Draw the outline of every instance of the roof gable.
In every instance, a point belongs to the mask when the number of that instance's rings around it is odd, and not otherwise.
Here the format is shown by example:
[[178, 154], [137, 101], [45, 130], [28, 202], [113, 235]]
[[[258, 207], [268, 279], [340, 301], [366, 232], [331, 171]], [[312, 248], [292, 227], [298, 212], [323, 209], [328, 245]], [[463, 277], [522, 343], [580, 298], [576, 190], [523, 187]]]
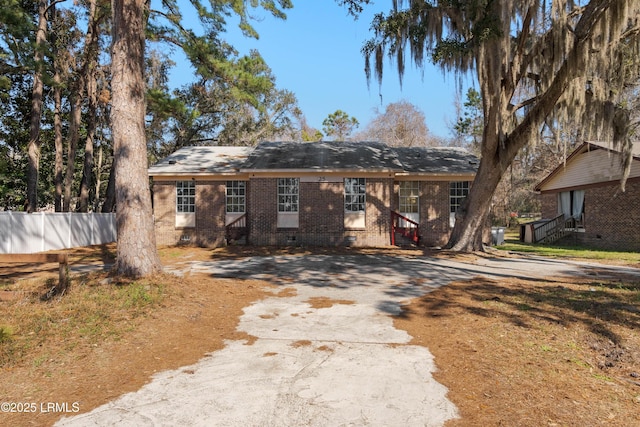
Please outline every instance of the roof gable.
[[[546, 192], [551, 191], [557, 191], [570, 188], [576, 188], [620, 180], [622, 176], [621, 153], [608, 144], [589, 142], [584, 142], [569, 155], [564, 163], [560, 165], [535, 187], [536, 191]], [[640, 145], [635, 143], [632, 152], [634, 158], [629, 178], [640, 177]]]

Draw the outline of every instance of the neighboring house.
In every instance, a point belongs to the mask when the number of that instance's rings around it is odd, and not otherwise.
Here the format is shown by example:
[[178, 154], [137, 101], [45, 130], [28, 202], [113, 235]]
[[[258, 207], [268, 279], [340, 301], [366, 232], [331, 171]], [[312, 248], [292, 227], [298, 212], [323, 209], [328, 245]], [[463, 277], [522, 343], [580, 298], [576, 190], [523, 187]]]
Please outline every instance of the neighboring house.
[[221, 246], [233, 241], [243, 241], [255, 245], [351, 246], [380, 247], [405, 240], [404, 235], [425, 246], [443, 245], [448, 239], [456, 209], [468, 192], [478, 166], [478, 159], [465, 150], [454, 148], [393, 148], [380, 143], [366, 142], [264, 142], [255, 147], [183, 147], [148, 170], [153, 182], [153, 196], [157, 238], [158, 245], [170, 245], [187, 242], [203, 246]]
[[[585, 142], [568, 156], [565, 162], [559, 166], [541, 182], [534, 189], [541, 194], [542, 214], [547, 220], [555, 219], [557, 232], [554, 237], [545, 240], [550, 241], [562, 237], [586, 245], [601, 248], [640, 251], [640, 144], [636, 143], [632, 152], [633, 156], [630, 174], [626, 184], [626, 192], [620, 190], [620, 181], [622, 174], [621, 153], [608, 144], [591, 142]], [[543, 232], [536, 236], [530, 232], [531, 241], [543, 241]], [[543, 220], [534, 225], [536, 229], [542, 230]]]

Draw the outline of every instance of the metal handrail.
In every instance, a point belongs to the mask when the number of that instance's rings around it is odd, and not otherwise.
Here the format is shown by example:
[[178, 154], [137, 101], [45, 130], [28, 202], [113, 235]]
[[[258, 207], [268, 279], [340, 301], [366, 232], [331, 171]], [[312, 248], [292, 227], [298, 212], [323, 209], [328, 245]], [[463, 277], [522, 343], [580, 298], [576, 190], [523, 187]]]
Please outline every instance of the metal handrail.
[[[403, 236], [408, 237], [414, 242], [418, 244], [420, 239], [419, 228], [419, 223], [409, 218], [404, 216], [397, 212], [392, 210], [391, 213], [391, 244], [395, 246], [395, 236], [396, 230], [401, 229]], [[401, 219], [410, 224], [414, 227], [400, 227], [397, 224]], [[412, 231], [409, 232], [405, 231], [408, 228]]]
[[247, 219], [247, 214], [245, 213], [225, 226], [225, 237], [228, 245], [232, 240], [238, 239], [244, 236], [248, 236]]
[[242, 228], [246, 227], [246, 220], [247, 214], [245, 213], [230, 223], [226, 225], [227, 230], [228, 229], [233, 228]]

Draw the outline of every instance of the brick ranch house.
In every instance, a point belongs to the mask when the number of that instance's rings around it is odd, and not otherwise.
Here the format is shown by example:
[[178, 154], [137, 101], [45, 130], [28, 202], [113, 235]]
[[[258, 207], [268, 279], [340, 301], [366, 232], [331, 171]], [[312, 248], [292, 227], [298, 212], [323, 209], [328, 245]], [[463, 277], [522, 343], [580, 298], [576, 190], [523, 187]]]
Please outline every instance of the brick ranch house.
[[[633, 158], [625, 193], [620, 190], [620, 181], [622, 174], [621, 153], [605, 143], [593, 142], [584, 142], [569, 155], [564, 163], [560, 165], [535, 187], [536, 192], [540, 192], [543, 218], [554, 219], [557, 233], [547, 232], [551, 237], [545, 241], [552, 241], [560, 238], [596, 248], [622, 250], [640, 251], [640, 151], [640, 143], [635, 143], [632, 152]], [[538, 238], [532, 237], [532, 241], [540, 241], [544, 233], [540, 232]]]
[[183, 243], [214, 247], [236, 242], [258, 245], [334, 246], [382, 247], [409, 241], [425, 246], [437, 246], [446, 243], [452, 227], [456, 209], [468, 192], [478, 166], [478, 159], [465, 150], [455, 148], [393, 147], [373, 142], [264, 142], [254, 147], [203, 146], [182, 148], [150, 168], [157, 239], [158, 245], [173, 245]]

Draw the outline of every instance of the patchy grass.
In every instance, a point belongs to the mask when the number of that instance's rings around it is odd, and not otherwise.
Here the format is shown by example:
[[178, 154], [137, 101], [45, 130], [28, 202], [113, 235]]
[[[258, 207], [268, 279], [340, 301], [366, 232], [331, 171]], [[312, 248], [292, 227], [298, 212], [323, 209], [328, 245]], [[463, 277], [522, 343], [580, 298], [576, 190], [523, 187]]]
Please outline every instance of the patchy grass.
[[614, 281], [610, 282], [560, 279], [539, 281], [514, 279], [498, 281], [478, 278], [468, 282], [454, 283], [412, 301], [395, 321], [396, 326], [407, 331], [414, 337], [412, 343], [427, 346], [434, 355], [437, 367], [436, 379], [449, 388], [449, 397], [460, 409], [462, 418], [449, 422], [448, 426], [472, 426], [485, 425], [516, 426], [529, 425], [574, 426], [597, 425], [620, 426], [640, 425], [640, 282]]
[[160, 275], [134, 282], [114, 282], [102, 274], [91, 274], [84, 276], [76, 277], [65, 295], [48, 302], [41, 301], [41, 297], [51, 286], [52, 279], [32, 279], [4, 287], [4, 291], [15, 291], [18, 295], [12, 303], [5, 306], [0, 317], [0, 323], [7, 339], [0, 339], [3, 344], [0, 348], [0, 366], [10, 366], [22, 363], [35, 348], [45, 347], [52, 341], [61, 341], [65, 350], [72, 350], [79, 345], [90, 345], [108, 339], [118, 339], [133, 326], [134, 319], [148, 314], [168, 296], [164, 282], [176, 280], [174, 278]]
[[612, 264], [640, 267], [640, 253], [636, 252], [605, 250], [598, 250], [577, 245], [563, 245], [549, 244], [549, 245], [525, 243], [518, 240], [518, 233], [512, 229], [507, 234], [505, 238], [505, 244], [496, 246], [497, 249], [505, 251], [525, 253], [547, 257], [556, 258], [578, 259], [588, 261], [604, 262]]

